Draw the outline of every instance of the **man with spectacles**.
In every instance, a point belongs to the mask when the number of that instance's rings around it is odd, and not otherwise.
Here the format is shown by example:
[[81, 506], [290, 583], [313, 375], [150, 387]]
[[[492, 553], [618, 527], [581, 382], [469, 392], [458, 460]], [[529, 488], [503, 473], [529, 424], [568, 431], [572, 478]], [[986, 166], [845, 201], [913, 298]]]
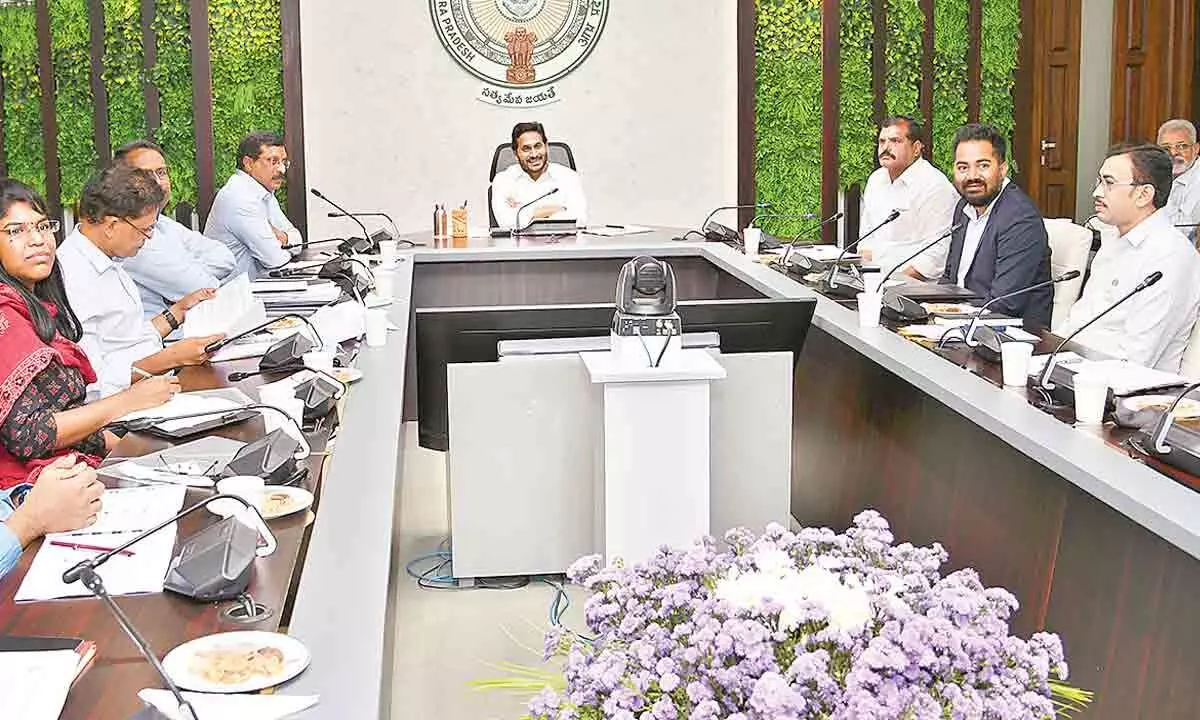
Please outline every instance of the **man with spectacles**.
[[1178, 372], [1200, 305], [1200, 254], [1174, 224], [1165, 209], [1172, 184], [1172, 157], [1158, 145], [1114, 147], [1102, 165], [1093, 193], [1095, 212], [1101, 221], [1116, 228], [1117, 236], [1105, 238], [1091, 265], [1091, 275], [1080, 298], [1057, 334], [1066, 336], [1093, 319], [1155, 271], [1163, 272], [1161, 280], [1113, 310], [1081, 333], [1076, 340], [1109, 356], [1170, 372]]
[[99, 172], [85, 185], [80, 202], [80, 223], [57, 249], [57, 258], [62, 270], [67, 297], [82, 326], [83, 335], [79, 343], [96, 371], [97, 381], [88, 387], [88, 400], [112, 395], [144, 377], [159, 375], [182, 366], [203, 364], [209, 359], [203, 348], [224, 336], [220, 335], [183, 339], [164, 349], [162, 339], [179, 327], [192, 307], [214, 295], [210, 287], [188, 294], [147, 321], [138, 288], [120, 264], [124, 258], [133, 258], [151, 237], [165, 195], [152, 173], [115, 164]]
[[286, 265], [294, 257], [287, 247], [300, 245], [303, 240], [298, 230], [284, 214], [274, 193], [283, 186], [289, 163], [282, 138], [272, 133], [252, 133], [240, 142], [238, 150], [238, 169], [216, 195], [204, 229], [204, 235], [223, 243], [232, 251], [237, 263], [236, 273], [247, 272], [253, 279], [268, 270]]
[[1166, 209], [1174, 224], [1186, 226], [1178, 228], [1194, 242], [1200, 237], [1195, 224], [1200, 223], [1200, 170], [1196, 162], [1200, 147], [1197, 141], [1197, 130], [1193, 123], [1184, 119], [1170, 119], [1159, 128], [1157, 136], [1159, 145], [1171, 155], [1174, 179]]
[[116, 149], [113, 160], [131, 168], [144, 170], [153, 174], [164, 194], [163, 205], [153, 227], [153, 233], [136, 255], [123, 261], [122, 266], [138, 286], [147, 320], [161, 313], [172, 303], [198, 290], [218, 287], [231, 277], [237, 262], [228, 247], [181, 224], [164, 213], [171, 198], [171, 180], [164, 153], [158, 145], [148, 140], [136, 140]]

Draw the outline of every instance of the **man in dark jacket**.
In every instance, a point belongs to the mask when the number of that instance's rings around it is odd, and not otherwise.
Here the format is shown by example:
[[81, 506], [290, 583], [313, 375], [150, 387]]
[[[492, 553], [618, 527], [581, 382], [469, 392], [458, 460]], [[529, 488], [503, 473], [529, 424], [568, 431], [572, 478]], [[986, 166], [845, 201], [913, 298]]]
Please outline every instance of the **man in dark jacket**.
[[[1050, 279], [1050, 250], [1043, 218], [1029, 197], [1007, 178], [1006, 139], [991, 125], [968, 124], [958, 130], [955, 137], [954, 184], [962, 197], [956, 207], [950, 223], [962, 225], [954, 231], [941, 282], [960, 285], [979, 294], [984, 302]], [[1045, 327], [1050, 325], [1053, 292], [1052, 285], [997, 302], [989, 309]]]

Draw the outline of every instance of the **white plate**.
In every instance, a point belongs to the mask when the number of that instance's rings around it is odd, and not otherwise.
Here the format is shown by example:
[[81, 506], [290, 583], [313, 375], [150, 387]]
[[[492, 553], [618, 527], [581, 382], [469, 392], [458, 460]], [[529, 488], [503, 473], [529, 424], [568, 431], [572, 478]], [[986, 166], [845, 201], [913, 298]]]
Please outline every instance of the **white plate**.
[[[273, 687], [295, 677], [307, 667], [310, 661], [310, 654], [303, 644], [291, 637], [283, 634], [258, 631], [238, 631], [211, 635], [195, 639], [177, 647], [167, 654], [163, 661], [163, 667], [172, 680], [183, 689], [224, 694], [250, 692]], [[254, 675], [242, 682], [226, 684], [210, 681], [190, 668], [197, 653], [242, 647], [249, 649], [268, 647], [276, 649], [283, 653], [283, 671], [273, 676]]]
[[364, 375], [362, 370], [355, 368], [336, 368], [332, 374], [336, 379], [344, 384], [349, 384], [359, 381]]
[[[1147, 409], [1151, 409], [1160, 414], [1176, 400], [1175, 396], [1163, 395], [1151, 395], [1147, 396], [1137, 396], [1121, 399], [1121, 404], [1135, 412]], [[1187, 419], [1200, 417], [1200, 401], [1190, 398], [1183, 398], [1176, 407], [1173, 413], [1174, 419]]]
[[[265, 521], [289, 515], [309, 508], [312, 504], [314, 499], [312, 493], [302, 488], [283, 486], [267, 486], [264, 491], [264, 499], [259, 505], [259, 510]], [[205, 507], [215, 514], [225, 517], [245, 507], [235, 501], [222, 499], [210, 503]], [[287, 495], [289, 502], [285, 505], [271, 512], [262, 509], [267, 497], [278, 494]]]

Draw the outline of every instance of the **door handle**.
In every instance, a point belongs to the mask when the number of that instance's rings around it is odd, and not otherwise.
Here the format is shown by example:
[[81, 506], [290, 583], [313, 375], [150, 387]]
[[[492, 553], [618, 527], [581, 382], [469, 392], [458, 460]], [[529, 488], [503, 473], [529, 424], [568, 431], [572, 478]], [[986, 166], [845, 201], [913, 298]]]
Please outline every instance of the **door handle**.
[[1056, 141], [1052, 141], [1044, 139], [1042, 139], [1040, 145], [1042, 152], [1053, 149], [1057, 147]]

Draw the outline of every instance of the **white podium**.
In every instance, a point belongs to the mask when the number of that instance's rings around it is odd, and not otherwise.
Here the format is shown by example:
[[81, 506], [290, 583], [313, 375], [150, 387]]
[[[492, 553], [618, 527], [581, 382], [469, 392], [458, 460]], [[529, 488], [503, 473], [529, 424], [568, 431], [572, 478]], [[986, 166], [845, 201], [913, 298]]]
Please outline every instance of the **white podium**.
[[596, 543], [609, 563], [619, 556], [629, 565], [648, 559], [664, 544], [683, 548], [710, 532], [710, 382], [727, 377], [725, 369], [705, 350], [683, 350], [671, 354], [669, 367], [631, 367], [628, 362], [619, 362], [612, 352], [580, 352], [592, 384], [603, 384], [603, 430], [602, 471], [597, 473], [595, 495], [597, 502]]

